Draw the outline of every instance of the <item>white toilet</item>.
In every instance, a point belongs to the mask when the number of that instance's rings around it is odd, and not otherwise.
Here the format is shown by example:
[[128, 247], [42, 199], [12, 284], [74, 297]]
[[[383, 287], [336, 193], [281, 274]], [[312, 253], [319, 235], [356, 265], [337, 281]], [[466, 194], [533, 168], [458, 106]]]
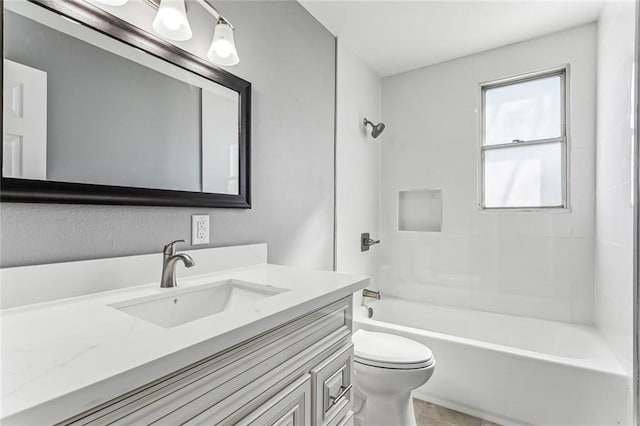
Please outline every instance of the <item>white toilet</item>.
[[366, 331], [359, 329], [353, 335], [356, 402], [355, 406], [357, 422], [366, 426], [415, 426], [416, 422], [410, 392], [427, 382], [435, 370], [435, 360], [431, 351], [428, 347], [415, 341], [400, 336], [384, 333]]

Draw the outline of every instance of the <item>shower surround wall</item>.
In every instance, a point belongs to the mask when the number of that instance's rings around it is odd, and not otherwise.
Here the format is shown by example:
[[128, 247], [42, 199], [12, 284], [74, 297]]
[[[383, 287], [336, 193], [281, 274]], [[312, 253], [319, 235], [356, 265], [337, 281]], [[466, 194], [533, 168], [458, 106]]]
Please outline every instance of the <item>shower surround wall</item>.
[[338, 40], [337, 45], [337, 87], [336, 122], [336, 271], [360, 273], [371, 277], [371, 286], [377, 288], [378, 255], [381, 245], [373, 246], [369, 251], [360, 252], [360, 233], [369, 232], [373, 238], [378, 238], [380, 201], [379, 191], [380, 179], [380, 150], [387, 131], [374, 140], [370, 135], [371, 128], [362, 125], [365, 117], [377, 124], [380, 120], [382, 111], [381, 100], [381, 80], [374, 71]]
[[598, 26], [598, 87], [596, 187], [596, 212], [595, 281], [596, 295], [595, 324], [612, 348], [627, 372], [632, 373], [633, 318], [633, 214], [631, 201], [632, 181], [631, 177], [632, 111], [632, 72], [634, 60], [634, 25], [635, 19], [634, 2], [612, 2], [605, 4]]
[[[382, 146], [381, 217], [380, 286], [384, 294], [432, 303], [592, 325], [594, 318], [594, 238], [596, 25], [590, 24], [565, 31], [404, 73], [383, 79], [383, 118], [387, 125]], [[477, 108], [479, 83], [567, 64], [570, 68], [570, 153], [571, 211], [566, 213], [520, 212], [482, 212], [477, 209], [478, 165]], [[442, 189], [442, 232], [398, 232], [398, 190], [425, 189]]]

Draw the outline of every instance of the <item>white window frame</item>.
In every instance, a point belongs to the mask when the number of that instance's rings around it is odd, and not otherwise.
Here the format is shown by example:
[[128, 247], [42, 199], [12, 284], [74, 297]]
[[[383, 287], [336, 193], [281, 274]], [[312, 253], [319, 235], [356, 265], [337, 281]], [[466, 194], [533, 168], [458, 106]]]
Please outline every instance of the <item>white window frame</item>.
[[[478, 210], [489, 212], [495, 211], [526, 212], [553, 212], [566, 213], [571, 211], [570, 204], [570, 194], [569, 127], [569, 80], [569, 63], [553, 68], [504, 78], [479, 84], [478, 133], [479, 157], [478, 172]], [[558, 206], [529, 206], [507, 207], [485, 207], [484, 180], [484, 164], [485, 152], [489, 150], [556, 143], [560, 142], [561, 150], [561, 166], [562, 204]], [[556, 138], [524, 141], [520, 140], [499, 144], [485, 145], [485, 95], [487, 90], [553, 76], [561, 76], [561, 94], [562, 98], [561, 107], [561, 136]]]

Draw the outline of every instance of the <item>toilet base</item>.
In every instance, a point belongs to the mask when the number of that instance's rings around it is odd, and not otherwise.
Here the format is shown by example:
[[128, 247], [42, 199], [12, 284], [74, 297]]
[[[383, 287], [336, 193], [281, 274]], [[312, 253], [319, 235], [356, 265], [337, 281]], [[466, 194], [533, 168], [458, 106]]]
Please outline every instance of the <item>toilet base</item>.
[[354, 409], [361, 408], [360, 410], [355, 412], [355, 426], [416, 426], [416, 422], [412, 399], [411, 392], [407, 392], [382, 395], [370, 394], [365, 398], [362, 392], [356, 388], [354, 403]]

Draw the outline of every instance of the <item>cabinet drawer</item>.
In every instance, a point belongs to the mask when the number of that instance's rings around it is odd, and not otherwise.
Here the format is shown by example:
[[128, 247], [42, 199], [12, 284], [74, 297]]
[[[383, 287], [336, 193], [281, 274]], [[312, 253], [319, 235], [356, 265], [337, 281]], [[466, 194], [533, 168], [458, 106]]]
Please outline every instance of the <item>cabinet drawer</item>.
[[349, 403], [344, 405], [343, 403], [344, 407], [331, 417], [328, 421], [324, 423], [324, 426], [344, 426], [349, 424], [348, 419], [352, 410], [352, 405], [353, 404]]
[[313, 424], [317, 426], [337, 424], [344, 414], [349, 411], [352, 405], [352, 385], [353, 345], [349, 344], [319, 365], [311, 370], [312, 388], [314, 404], [313, 403], [314, 411], [312, 415]]
[[354, 415], [353, 411], [349, 410], [345, 416], [338, 422], [338, 426], [354, 426]]
[[310, 378], [308, 373], [276, 395], [261, 406], [248, 416], [238, 422], [236, 426], [306, 426], [310, 424], [311, 389]]

